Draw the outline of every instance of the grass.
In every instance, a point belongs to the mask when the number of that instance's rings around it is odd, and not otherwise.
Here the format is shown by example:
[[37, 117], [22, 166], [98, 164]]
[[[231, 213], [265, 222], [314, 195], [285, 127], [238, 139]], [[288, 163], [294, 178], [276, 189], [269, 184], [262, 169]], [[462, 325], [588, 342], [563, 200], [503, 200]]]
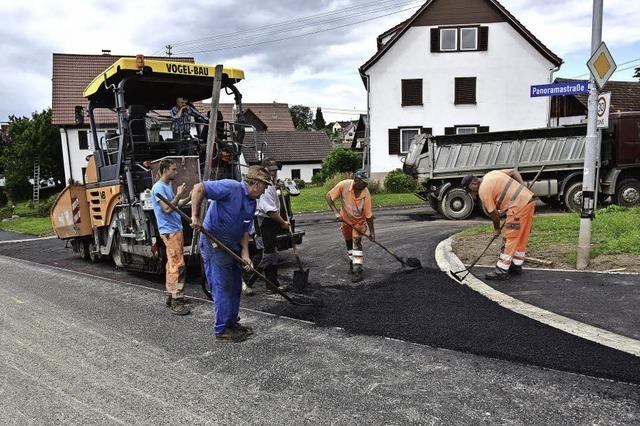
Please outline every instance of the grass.
[[48, 217], [23, 217], [16, 219], [4, 221], [0, 222], [0, 229], [39, 236], [53, 235], [50, 218]]
[[[308, 186], [301, 190], [300, 195], [291, 198], [292, 211], [295, 213], [321, 211], [328, 211], [329, 209], [325, 198], [327, 190], [319, 186]], [[374, 208], [386, 206], [400, 206], [424, 203], [412, 193], [393, 194], [391, 193], [379, 193], [377, 194], [372, 194], [372, 204]]]
[[[640, 207], [629, 209], [613, 205], [596, 212], [596, 218], [593, 222], [591, 256], [595, 257], [601, 254], [631, 254], [640, 255]], [[553, 214], [534, 217], [532, 234], [528, 246], [533, 249], [543, 250], [548, 247], [567, 245], [577, 245], [580, 219], [579, 215], [571, 213]], [[494, 228], [490, 225], [481, 225], [463, 230], [461, 236], [467, 235], [490, 234]], [[566, 260], [575, 262], [576, 253], [572, 252], [566, 255]]]

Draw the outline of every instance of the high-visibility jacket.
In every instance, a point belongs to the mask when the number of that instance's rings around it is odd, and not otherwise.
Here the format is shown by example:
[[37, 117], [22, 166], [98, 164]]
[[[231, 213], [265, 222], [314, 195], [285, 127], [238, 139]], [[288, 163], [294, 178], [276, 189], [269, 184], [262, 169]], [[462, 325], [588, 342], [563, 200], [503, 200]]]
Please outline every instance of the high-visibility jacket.
[[488, 213], [490, 213], [496, 210], [500, 211], [505, 211], [511, 208], [518, 208], [523, 207], [531, 201], [533, 194], [525, 185], [521, 184], [502, 171], [498, 170], [494, 170], [483, 176], [479, 189], [478, 195]]
[[368, 219], [372, 219], [372, 210], [371, 197], [367, 188], [362, 189], [356, 198], [354, 187], [353, 189], [354, 182], [351, 178], [340, 182], [329, 192], [329, 197], [334, 201], [340, 198], [342, 202], [341, 215], [346, 222], [352, 224], [359, 224], [364, 222]]

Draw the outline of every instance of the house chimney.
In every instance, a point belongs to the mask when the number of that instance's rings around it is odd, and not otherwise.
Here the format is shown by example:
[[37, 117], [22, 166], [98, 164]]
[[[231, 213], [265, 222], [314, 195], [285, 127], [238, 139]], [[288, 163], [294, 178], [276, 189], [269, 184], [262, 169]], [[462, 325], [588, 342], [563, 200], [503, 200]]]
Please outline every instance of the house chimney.
[[111, 54], [111, 50], [109, 49], [102, 49], [102, 54], [105, 55], [109, 55]]

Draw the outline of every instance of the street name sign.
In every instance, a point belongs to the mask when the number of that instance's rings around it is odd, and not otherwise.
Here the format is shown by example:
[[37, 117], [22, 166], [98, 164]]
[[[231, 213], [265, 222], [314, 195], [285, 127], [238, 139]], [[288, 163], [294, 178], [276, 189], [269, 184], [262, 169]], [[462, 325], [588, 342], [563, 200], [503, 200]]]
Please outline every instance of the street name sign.
[[530, 97], [553, 96], [562, 96], [582, 94], [588, 94], [588, 81], [578, 80], [568, 82], [549, 84], [535, 85], [531, 86]]
[[587, 63], [587, 65], [599, 88], [603, 87], [615, 71], [617, 66], [605, 43], [603, 41], [598, 48], [593, 54]]

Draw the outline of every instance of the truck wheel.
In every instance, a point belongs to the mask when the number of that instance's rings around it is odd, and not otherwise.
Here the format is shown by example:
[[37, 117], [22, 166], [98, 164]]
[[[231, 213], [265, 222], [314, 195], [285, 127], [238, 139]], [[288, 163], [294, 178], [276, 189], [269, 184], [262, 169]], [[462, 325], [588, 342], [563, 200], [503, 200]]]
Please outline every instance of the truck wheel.
[[471, 196], [462, 188], [452, 188], [443, 197], [440, 204], [442, 213], [446, 218], [453, 220], [462, 220], [468, 218], [473, 212], [475, 204]]
[[78, 242], [78, 247], [80, 256], [85, 260], [90, 260], [90, 254], [89, 241], [85, 240], [82, 240]]
[[89, 246], [89, 260], [93, 263], [97, 263], [101, 261], [102, 260], [102, 256], [101, 255], [97, 249], [94, 243], [90, 243]]
[[116, 231], [114, 237], [113, 245], [111, 249], [111, 256], [114, 263], [116, 267], [120, 268], [124, 268], [123, 258], [123, 254], [120, 246], [121, 240], [121, 236], [120, 238], [119, 232]]
[[616, 200], [619, 205], [625, 207], [632, 207], [640, 205], [640, 180], [633, 178], [629, 178], [621, 181], [616, 192]]
[[564, 206], [568, 211], [573, 212], [580, 212], [582, 207], [582, 182], [574, 182], [567, 187], [563, 196], [563, 200]]

